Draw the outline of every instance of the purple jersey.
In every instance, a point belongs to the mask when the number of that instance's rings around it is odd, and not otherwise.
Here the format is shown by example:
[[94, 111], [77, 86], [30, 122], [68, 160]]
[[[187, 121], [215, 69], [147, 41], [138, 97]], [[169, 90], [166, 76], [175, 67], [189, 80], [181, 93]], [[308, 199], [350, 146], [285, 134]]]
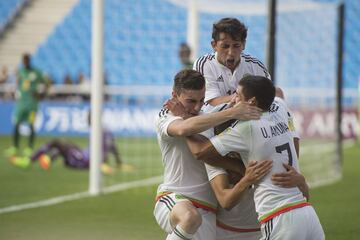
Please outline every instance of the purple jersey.
[[65, 160], [65, 164], [71, 167], [78, 168], [88, 168], [89, 166], [89, 155], [84, 153], [86, 152], [74, 146], [72, 146], [67, 149], [66, 154]]
[[[54, 140], [49, 143], [42, 146], [39, 150], [34, 153], [32, 157], [31, 156], [32, 161], [36, 161], [42, 154], [48, 154], [52, 160], [55, 160], [59, 154], [60, 155], [63, 156], [65, 164], [70, 167], [77, 168], [88, 168], [90, 163], [90, 153], [89, 148], [82, 149], [75, 145], [70, 143], [62, 143], [58, 140]], [[102, 146], [103, 154], [103, 158], [104, 156], [103, 163], [107, 158], [108, 154], [111, 153], [115, 155], [117, 154], [117, 150], [114, 137], [110, 132], [104, 130], [103, 135], [103, 148]]]

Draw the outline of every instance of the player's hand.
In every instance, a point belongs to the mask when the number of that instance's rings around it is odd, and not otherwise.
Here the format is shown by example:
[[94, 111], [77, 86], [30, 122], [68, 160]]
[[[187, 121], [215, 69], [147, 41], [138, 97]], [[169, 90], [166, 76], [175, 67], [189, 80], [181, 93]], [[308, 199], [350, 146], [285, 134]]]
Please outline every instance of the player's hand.
[[189, 117], [184, 107], [181, 102], [178, 99], [174, 98], [170, 98], [172, 99], [168, 99], [163, 105], [163, 107], [165, 107], [169, 109], [173, 114], [175, 116], [179, 116], [185, 119]]
[[269, 173], [272, 167], [273, 163], [273, 161], [271, 160], [265, 160], [260, 162], [256, 161], [250, 161], [248, 166], [246, 169], [244, 178], [248, 183], [250, 185], [254, 184], [260, 181], [263, 177]]
[[297, 172], [296, 169], [291, 166], [287, 164], [283, 164], [283, 165], [286, 170], [285, 172], [277, 173], [273, 174], [271, 179], [273, 183], [274, 184], [281, 187], [288, 188], [296, 187], [300, 186], [305, 183], [305, 179], [304, 176]]
[[262, 113], [262, 109], [259, 108], [255, 106], [251, 106], [249, 103], [245, 102], [237, 102], [232, 109], [234, 113], [234, 118], [241, 120], [254, 120], [259, 119]]
[[235, 93], [231, 95], [231, 99], [229, 103], [228, 107], [233, 107], [236, 103], [236, 93]]

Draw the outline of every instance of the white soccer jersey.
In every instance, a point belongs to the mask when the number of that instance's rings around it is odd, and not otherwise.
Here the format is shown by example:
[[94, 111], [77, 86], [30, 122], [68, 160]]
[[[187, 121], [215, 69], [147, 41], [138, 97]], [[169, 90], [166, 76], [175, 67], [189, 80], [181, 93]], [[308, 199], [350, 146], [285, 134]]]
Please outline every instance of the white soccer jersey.
[[286, 171], [282, 164], [287, 163], [294, 167], [295, 169], [299, 169], [297, 157], [293, 141], [294, 135], [293, 130], [288, 124], [289, 119], [288, 112], [283, 101], [276, 99], [272, 105], [270, 111], [263, 114], [259, 120], [245, 121], [238, 121], [221, 134], [212, 138], [211, 141], [214, 146], [221, 155], [225, 155], [231, 151], [239, 152], [246, 167], [248, 164], [249, 160], [258, 160], [258, 161], [270, 159], [274, 161], [272, 169], [256, 187], [254, 199], [255, 199], [256, 210], [259, 216], [259, 221], [263, 222], [275, 215], [279, 214], [283, 211], [305, 204], [306, 200], [301, 192], [297, 187], [293, 188], [282, 188], [273, 184], [271, 180], [271, 174], [283, 172]]
[[167, 109], [162, 109], [156, 119], [156, 127], [158, 142], [161, 150], [164, 169], [164, 181], [158, 188], [158, 196], [165, 192], [174, 192], [197, 201], [198, 203], [203, 205], [212, 209], [216, 209], [216, 200], [208, 180], [204, 163], [194, 158], [187, 145], [185, 138], [169, 136], [167, 130], [170, 123], [181, 118], [172, 115], [172, 113]]
[[265, 66], [257, 59], [251, 56], [252, 55], [241, 54], [240, 63], [235, 70], [233, 74], [230, 69], [218, 62], [217, 57], [217, 53], [213, 54], [208, 54], [203, 56], [199, 58], [194, 62], [193, 69], [199, 72], [203, 75], [206, 80], [206, 88], [205, 101], [208, 101], [212, 99], [217, 97], [230, 95], [236, 92], [237, 86], [240, 79], [247, 75], [255, 75], [264, 76], [270, 79], [270, 76]]

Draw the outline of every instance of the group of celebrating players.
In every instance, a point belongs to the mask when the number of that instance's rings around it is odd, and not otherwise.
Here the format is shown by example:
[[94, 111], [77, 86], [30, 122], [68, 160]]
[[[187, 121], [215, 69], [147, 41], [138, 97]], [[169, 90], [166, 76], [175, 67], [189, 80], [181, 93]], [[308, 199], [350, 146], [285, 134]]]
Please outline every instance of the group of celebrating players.
[[157, 224], [168, 234], [166, 240], [194, 239], [201, 240], [259, 239], [266, 240], [318, 240], [325, 239], [325, 235], [317, 215], [310, 203], [308, 187], [304, 177], [299, 173], [299, 136], [294, 128], [292, 116], [284, 100], [282, 90], [275, 87], [265, 66], [258, 59], [242, 53], [246, 45], [247, 29], [243, 23], [234, 18], [223, 18], [213, 25], [212, 40], [211, 44], [215, 53], [202, 56], [195, 61], [193, 69], [183, 70], [176, 74], [173, 85], [172, 98], [166, 102], [156, 118], [156, 130], [164, 167], [164, 181], [158, 188], [154, 213]]

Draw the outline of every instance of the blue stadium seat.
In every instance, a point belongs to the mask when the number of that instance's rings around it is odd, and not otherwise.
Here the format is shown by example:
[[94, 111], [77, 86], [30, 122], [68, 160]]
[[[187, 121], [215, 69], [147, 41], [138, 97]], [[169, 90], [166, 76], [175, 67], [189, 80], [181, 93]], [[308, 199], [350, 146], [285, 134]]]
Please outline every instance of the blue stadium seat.
[[0, 33], [5, 27], [5, 26], [11, 22], [13, 17], [14, 17], [19, 10], [21, 5], [22, 5], [27, 1], [25, 0], [1, 0], [0, 3]]

